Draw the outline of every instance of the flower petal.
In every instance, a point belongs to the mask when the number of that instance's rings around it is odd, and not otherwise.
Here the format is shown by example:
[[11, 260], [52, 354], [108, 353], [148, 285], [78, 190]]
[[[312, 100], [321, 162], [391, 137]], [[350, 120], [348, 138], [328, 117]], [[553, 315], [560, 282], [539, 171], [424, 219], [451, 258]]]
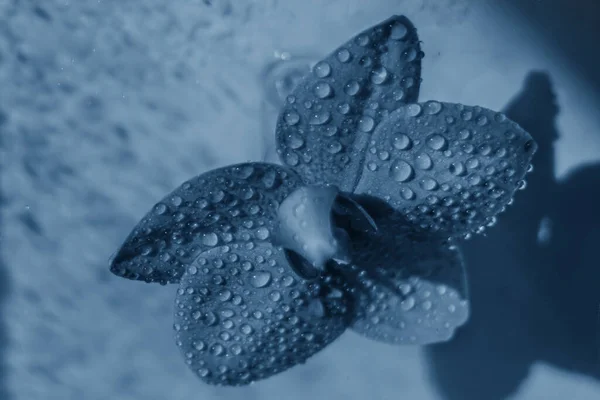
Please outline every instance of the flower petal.
[[276, 225], [276, 217], [279, 204], [288, 194], [301, 185], [300, 177], [292, 171], [278, 165], [263, 163], [244, 163], [213, 170], [184, 183], [155, 206], [134, 229], [111, 262], [110, 268], [113, 273], [126, 278], [166, 284], [178, 282], [184, 271], [184, 264], [191, 262], [201, 252], [221, 245], [242, 242], [270, 240], [270, 236]]
[[341, 290], [342, 282], [330, 276], [321, 275], [315, 280], [308, 282], [295, 273], [282, 249], [262, 241], [253, 246], [238, 244], [216, 248], [202, 254], [186, 271], [181, 281], [176, 300], [175, 319], [176, 340], [189, 367], [206, 383], [221, 385], [244, 385], [276, 374], [301, 363], [336, 339], [350, 323], [349, 295]]
[[355, 288], [355, 300], [357, 316], [352, 325], [353, 330], [372, 339], [395, 344], [428, 344], [451, 339], [455, 329], [467, 321], [469, 313], [465, 272], [462, 257], [457, 247], [443, 237], [429, 233], [418, 232], [397, 213], [381, 213], [373, 216], [379, 229], [378, 234], [351, 232], [353, 247], [353, 265], [351, 269], [340, 267], [341, 271]]
[[277, 243], [283, 247], [294, 251], [302, 256], [316, 268], [323, 269], [327, 261], [331, 259], [347, 260], [349, 256], [346, 242], [342, 242], [345, 237], [336, 237], [336, 232], [333, 227], [332, 209], [335, 201], [338, 196], [338, 189], [333, 186], [302, 186], [290, 194], [281, 204], [278, 210], [279, 228], [277, 234]]
[[367, 154], [362, 175], [354, 192], [358, 194], [368, 194], [385, 200], [394, 208], [425, 230], [442, 232], [452, 236], [462, 235], [480, 230], [484, 225], [493, 224], [496, 215], [510, 203], [516, 190], [524, 186], [523, 180], [537, 146], [529, 134], [502, 114], [483, 108], [431, 101], [400, 106], [374, 130], [372, 146]]
[[404, 16], [395, 16], [357, 35], [314, 66], [312, 73], [302, 80], [288, 98], [279, 118], [276, 130], [277, 150], [284, 163], [294, 168], [308, 184], [333, 184], [345, 191], [351, 191], [359, 175], [370, 135], [377, 125], [388, 113], [404, 103], [417, 101], [420, 84], [421, 52], [416, 30], [410, 21]]

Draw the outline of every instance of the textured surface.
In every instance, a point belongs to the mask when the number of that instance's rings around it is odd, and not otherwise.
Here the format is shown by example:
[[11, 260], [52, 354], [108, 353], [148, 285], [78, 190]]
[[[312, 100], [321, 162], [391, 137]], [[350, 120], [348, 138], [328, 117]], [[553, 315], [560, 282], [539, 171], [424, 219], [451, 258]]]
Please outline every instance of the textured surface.
[[394, 16], [360, 33], [339, 47], [313, 67], [312, 73], [302, 80], [286, 100], [277, 124], [277, 152], [284, 163], [295, 168], [309, 184], [334, 184], [344, 191], [352, 191], [364, 161], [364, 150], [367, 146], [371, 132], [386, 115], [403, 103], [416, 101], [419, 93], [422, 55], [415, 27], [405, 16]]
[[390, 205], [404, 214], [409, 220], [429, 231], [440, 232], [455, 236], [477, 231], [482, 232], [485, 226], [494, 224], [498, 213], [514, 200], [515, 191], [526, 186], [524, 178], [537, 146], [529, 134], [503, 114], [480, 107], [431, 101], [424, 103], [414, 103], [398, 108], [375, 129], [355, 193], [372, 195], [387, 200]]
[[212, 384], [243, 385], [269, 377], [301, 363], [336, 339], [349, 325], [352, 310], [348, 295], [344, 290], [340, 280], [327, 275], [307, 282], [295, 273], [282, 250], [264, 242], [250, 247], [238, 244], [217, 248], [201, 254], [197, 261], [187, 268], [177, 295], [175, 315], [176, 340], [188, 365], [202, 379]]
[[258, 242], [271, 242], [277, 223], [277, 211], [281, 202], [301, 184], [300, 178], [292, 171], [281, 166], [264, 163], [243, 163], [216, 169], [186, 181], [154, 206], [132, 231], [111, 262], [110, 269], [116, 275], [131, 279], [162, 283], [177, 283], [184, 272], [185, 265], [193, 261], [201, 253], [215, 247], [236, 245], [253, 246]]
[[457, 329], [468, 320], [469, 310], [465, 269], [459, 249], [443, 237], [419, 234], [398, 215], [382, 214], [375, 217], [378, 228], [377, 234], [354, 234], [353, 268], [345, 271], [349, 280], [355, 284], [354, 289], [359, 314], [352, 327], [356, 331], [370, 338], [393, 344], [427, 344], [449, 340]]
[[[188, 179], [215, 167], [262, 158], [264, 144], [273, 137], [260, 130], [260, 91], [256, 79], [262, 67], [273, 58], [273, 50], [327, 52], [357, 32], [393, 14], [407, 14], [414, 21], [429, 52], [422, 62], [427, 78], [421, 89], [422, 98], [476, 104], [499, 110], [520, 90], [524, 77], [533, 68], [547, 69], [556, 83], [561, 112], [557, 127], [566, 135], [557, 144], [559, 177], [571, 167], [599, 158], [597, 102], [567, 65], [526, 29], [528, 24], [507, 19], [496, 9], [480, 6], [485, 2], [448, 0], [410, 1], [383, 0], [299, 1], [213, 1], [214, 7], [205, 7], [203, 1], [16, 1], [0, 1], [0, 118], [1, 254], [4, 268], [3, 323], [4, 349], [3, 398], [22, 400], [87, 400], [282, 399], [387, 399], [401, 395], [408, 399], [437, 399], [418, 348], [394, 347], [347, 334], [303, 366], [244, 389], [216, 389], [203, 384], [187, 369], [173, 343], [172, 315], [177, 286], [163, 286], [127, 281], [110, 275], [106, 267], [110, 257], [145, 213], [160, 199]], [[594, 399], [600, 391], [598, 383], [547, 363], [534, 366], [515, 399]], [[571, 28], [562, 25], [561, 35]], [[510, 278], [508, 288], [518, 283]]]

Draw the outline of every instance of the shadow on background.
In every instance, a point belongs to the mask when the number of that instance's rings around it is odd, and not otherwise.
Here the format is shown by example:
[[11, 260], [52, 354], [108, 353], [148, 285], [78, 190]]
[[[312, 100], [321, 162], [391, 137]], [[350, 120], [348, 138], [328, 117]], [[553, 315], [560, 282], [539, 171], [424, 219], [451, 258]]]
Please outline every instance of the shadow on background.
[[562, 59], [569, 63], [571, 69], [586, 79], [588, 83], [594, 87], [596, 93], [600, 93], [600, 53], [592, 50], [597, 48], [597, 42], [600, 35], [600, 1], [596, 0], [504, 0], [502, 6], [507, 6], [509, 11], [524, 24], [532, 26], [541, 33], [548, 43], [559, 52]]
[[[5, 400], [12, 398], [9, 394], [6, 374], [7, 368], [5, 358], [5, 354], [9, 346], [7, 330], [5, 325], [7, 320], [3, 313], [4, 304], [9, 295], [10, 290], [8, 269], [2, 254], [0, 251], [0, 399]], [[2, 139], [4, 126], [8, 117], [0, 108], [0, 149], [4, 146]], [[2, 241], [4, 228], [1, 210], [0, 213], [0, 245]], [[6, 198], [0, 187], [0, 210], [6, 202]], [[0, 180], [2, 176], [2, 164], [0, 159]]]
[[540, 360], [561, 369], [600, 378], [598, 359], [599, 342], [600, 270], [597, 253], [600, 236], [600, 164], [582, 167], [561, 182], [555, 180], [553, 143], [559, 138], [555, 122], [559, 111], [548, 74], [533, 71], [526, 79], [522, 91], [506, 106], [505, 113], [529, 132], [538, 141], [539, 149], [533, 160], [536, 169], [528, 175], [526, 191], [516, 193], [515, 202], [500, 218], [497, 226], [489, 230], [487, 237], [478, 237], [463, 245], [468, 272], [472, 311], [471, 318], [452, 341], [427, 348], [430, 372], [440, 394], [448, 400], [501, 400], [514, 393], [527, 376], [533, 363]]

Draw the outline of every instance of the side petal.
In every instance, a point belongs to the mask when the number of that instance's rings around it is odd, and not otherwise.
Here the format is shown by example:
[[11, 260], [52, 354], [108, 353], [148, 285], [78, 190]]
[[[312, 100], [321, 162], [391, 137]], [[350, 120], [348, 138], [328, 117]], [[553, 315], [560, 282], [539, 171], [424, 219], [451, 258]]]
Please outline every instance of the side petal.
[[341, 46], [313, 67], [312, 73], [302, 80], [288, 98], [279, 117], [276, 130], [277, 151], [282, 161], [296, 170], [308, 184], [334, 184], [344, 191], [351, 191], [362, 167], [364, 153], [374, 129], [387, 114], [403, 103], [417, 101], [420, 84], [422, 54], [416, 30], [410, 21], [404, 16], [395, 16], [362, 32]]
[[532, 137], [519, 126], [504, 115], [484, 108], [431, 101], [424, 103], [416, 103], [402, 106], [389, 115], [374, 131], [372, 145], [367, 154], [361, 178], [354, 192], [358, 194], [368, 194], [385, 200], [393, 207], [404, 214], [407, 219], [428, 231], [440, 232], [452, 236], [459, 236], [478, 231], [495, 222], [495, 216], [511, 202], [517, 189], [524, 187], [524, 178], [537, 147]]
[[353, 255], [353, 264], [351, 268], [343, 267], [342, 272], [354, 287], [356, 317], [351, 328], [364, 336], [387, 343], [421, 345], [450, 340], [456, 328], [467, 322], [469, 314], [466, 277], [462, 257], [458, 248], [446, 239], [432, 234], [417, 232], [398, 213], [374, 216], [379, 229], [376, 235], [352, 231]]
[[176, 299], [175, 318], [176, 341], [189, 367], [204, 381], [210, 384], [240, 386], [272, 376], [305, 361], [337, 338], [348, 327], [351, 313], [348, 294], [342, 291], [342, 282], [330, 276], [321, 275], [315, 280], [307, 281], [295, 273], [284, 251], [267, 243], [258, 243], [254, 246], [240, 245], [226, 246], [203, 253], [186, 271], [182, 278]]
[[233, 243], [270, 240], [270, 235], [276, 225], [278, 204], [302, 183], [299, 176], [289, 169], [277, 165], [264, 163], [244, 163], [210, 171], [184, 183], [161, 201], [139, 222], [111, 261], [110, 270], [118, 276], [148, 282], [177, 283], [184, 272], [184, 265], [195, 259], [198, 254], [211, 248]]

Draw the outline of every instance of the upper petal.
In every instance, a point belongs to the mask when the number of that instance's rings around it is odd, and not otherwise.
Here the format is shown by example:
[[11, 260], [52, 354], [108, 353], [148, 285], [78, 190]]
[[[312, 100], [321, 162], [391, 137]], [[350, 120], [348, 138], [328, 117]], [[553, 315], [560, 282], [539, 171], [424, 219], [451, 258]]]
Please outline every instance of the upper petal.
[[301, 81], [288, 98], [279, 117], [276, 130], [277, 150], [282, 161], [296, 170], [308, 184], [334, 184], [346, 192], [352, 189], [359, 174], [371, 133], [385, 116], [401, 104], [417, 100], [420, 84], [421, 52], [416, 30], [410, 21], [404, 16], [395, 16], [362, 32], [341, 46], [314, 67], [311, 74]]
[[380, 123], [373, 135], [371, 146], [367, 154], [360, 180], [354, 191], [358, 194], [368, 194], [385, 200], [408, 219], [427, 231], [436, 231], [453, 236], [461, 235], [481, 229], [485, 225], [494, 223], [496, 215], [510, 203], [516, 190], [525, 185], [523, 180], [537, 146], [529, 134], [518, 125], [502, 114], [480, 107], [432, 101], [401, 106]]
[[466, 277], [462, 257], [457, 247], [445, 238], [429, 233], [418, 232], [397, 213], [382, 213], [375, 217], [378, 227], [377, 234], [353, 232], [353, 263], [351, 269], [343, 268], [343, 273], [354, 286], [356, 317], [352, 325], [352, 329], [372, 339], [395, 344], [429, 344], [450, 339], [456, 329], [467, 321], [469, 314]]
[[111, 262], [110, 268], [113, 273], [122, 277], [150, 282], [177, 283], [184, 271], [184, 265], [195, 259], [200, 252], [222, 245], [242, 242], [269, 241], [276, 225], [278, 204], [302, 183], [299, 176], [287, 168], [268, 163], [246, 163], [219, 168], [198, 176], [184, 183], [161, 201], [141, 220], [128, 237]]
[[349, 296], [343, 290], [343, 281], [323, 273], [314, 280], [307, 281], [297, 274], [282, 249], [264, 241], [253, 246], [238, 244], [216, 248], [204, 253], [188, 267], [181, 281], [176, 300], [175, 315], [176, 341], [189, 367], [205, 382], [220, 385], [244, 385], [276, 374], [301, 363], [336, 339], [349, 325], [351, 312]]

